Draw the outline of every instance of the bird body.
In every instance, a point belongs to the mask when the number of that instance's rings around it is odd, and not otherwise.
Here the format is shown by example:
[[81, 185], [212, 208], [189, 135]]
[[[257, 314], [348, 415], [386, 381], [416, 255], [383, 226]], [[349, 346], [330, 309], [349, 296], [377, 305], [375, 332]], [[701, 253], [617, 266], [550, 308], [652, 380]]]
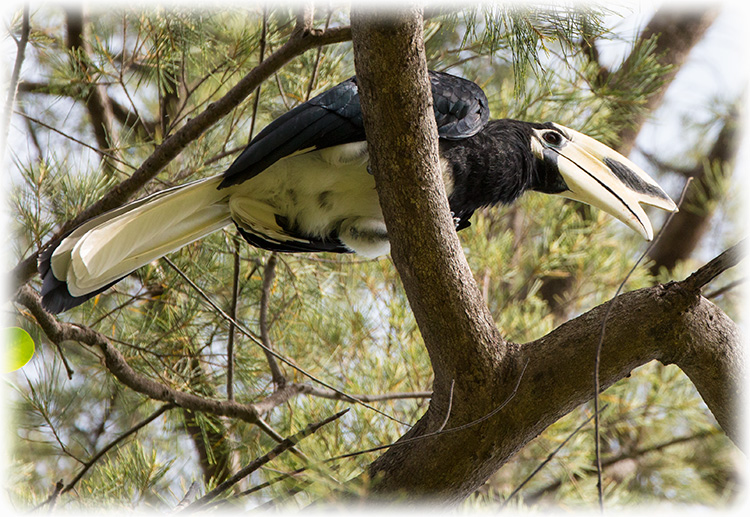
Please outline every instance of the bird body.
[[[67, 310], [98, 294], [137, 268], [232, 223], [252, 246], [283, 252], [323, 251], [334, 252], [355, 252], [372, 258], [389, 252], [389, 242], [373, 178], [368, 169], [368, 156], [356, 82], [354, 77], [286, 113], [263, 129], [223, 174], [163, 191], [90, 219], [40, 253], [43, 305], [52, 312]], [[440, 160], [448, 199], [458, 230], [465, 228], [475, 210], [485, 206], [510, 203], [529, 189], [571, 197], [605, 209], [650, 239], [652, 228], [639, 203], [651, 204], [670, 211], [677, 208], [659, 186], [634, 164], [594, 139], [553, 123], [540, 124], [505, 119], [489, 121], [488, 103], [481, 89], [472, 82], [446, 74], [430, 72], [440, 146]]]

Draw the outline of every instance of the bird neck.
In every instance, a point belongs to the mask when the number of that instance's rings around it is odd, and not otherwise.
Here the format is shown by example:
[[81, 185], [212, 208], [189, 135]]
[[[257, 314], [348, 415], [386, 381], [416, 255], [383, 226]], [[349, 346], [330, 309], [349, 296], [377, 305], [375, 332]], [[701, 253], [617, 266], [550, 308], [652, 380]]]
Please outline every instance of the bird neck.
[[452, 210], [457, 217], [462, 217], [481, 207], [512, 202], [532, 187], [536, 173], [537, 161], [531, 152], [530, 139], [530, 129], [526, 123], [513, 120], [504, 119], [490, 121], [480, 132], [469, 138], [458, 141], [441, 140], [441, 156], [453, 175], [452, 189], [449, 193], [449, 200]]

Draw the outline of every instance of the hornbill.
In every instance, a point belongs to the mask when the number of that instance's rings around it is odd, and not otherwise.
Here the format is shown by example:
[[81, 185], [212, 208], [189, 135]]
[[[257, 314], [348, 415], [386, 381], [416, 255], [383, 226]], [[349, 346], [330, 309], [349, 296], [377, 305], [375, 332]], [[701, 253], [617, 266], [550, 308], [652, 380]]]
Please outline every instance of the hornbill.
[[[368, 170], [368, 154], [355, 76], [285, 113], [262, 130], [223, 174], [167, 189], [90, 219], [48, 247], [40, 254], [43, 306], [54, 313], [70, 309], [110, 287], [133, 270], [232, 223], [247, 242], [256, 247], [283, 252], [356, 252], [372, 258], [389, 252], [389, 243], [372, 174]], [[653, 179], [629, 160], [594, 139], [555, 123], [535, 123], [506, 119], [489, 121], [488, 103], [483, 90], [473, 82], [444, 73], [429, 72], [438, 129], [440, 160], [445, 186], [457, 231], [466, 228], [474, 211], [485, 206], [511, 203], [527, 190], [561, 195], [605, 210], [650, 240], [653, 235], [651, 224], [640, 204], [649, 204], [672, 212], [677, 206]]]

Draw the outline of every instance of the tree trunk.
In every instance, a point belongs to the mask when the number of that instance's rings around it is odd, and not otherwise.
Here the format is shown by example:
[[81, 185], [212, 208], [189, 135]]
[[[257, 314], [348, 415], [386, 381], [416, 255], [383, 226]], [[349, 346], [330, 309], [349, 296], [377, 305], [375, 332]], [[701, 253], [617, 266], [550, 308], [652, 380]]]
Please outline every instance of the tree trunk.
[[[608, 307], [601, 306], [565, 324], [543, 338], [523, 345], [504, 342], [493, 322], [469, 270], [454, 231], [438, 165], [437, 140], [423, 50], [421, 13], [414, 9], [395, 10], [387, 15], [353, 9], [352, 25], [355, 59], [371, 164], [391, 242], [392, 255], [424, 339], [435, 374], [433, 399], [426, 413], [406, 435], [370, 466], [371, 497], [379, 500], [416, 502], [431, 498], [442, 503], [457, 503], [473, 492], [520, 449], [551, 424], [593, 396], [594, 362], [600, 330]], [[700, 297], [700, 285], [688, 281], [636, 291], [619, 297], [611, 312], [603, 345], [600, 378], [602, 390], [626, 376], [636, 367], [655, 359], [683, 367], [726, 432], [736, 440], [739, 431], [734, 406], [743, 378], [742, 350], [737, 326], [714, 305]]]

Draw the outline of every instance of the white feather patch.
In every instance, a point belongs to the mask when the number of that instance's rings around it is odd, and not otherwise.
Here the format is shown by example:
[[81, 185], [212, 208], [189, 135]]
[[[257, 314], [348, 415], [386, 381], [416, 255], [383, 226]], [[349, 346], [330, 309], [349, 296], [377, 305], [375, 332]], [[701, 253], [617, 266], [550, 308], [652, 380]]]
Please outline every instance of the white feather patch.
[[[211, 181], [195, 182], [154, 197], [145, 203], [138, 202], [123, 208], [129, 208], [76, 238], [67, 258], [68, 266], [65, 278], [71, 295], [79, 296], [95, 290], [164, 255], [231, 223], [226, 199], [227, 193], [215, 189], [221, 178], [211, 178]], [[71, 243], [67, 243], [58, 261], [58, 269], [66, 260], [63, 256]]]

